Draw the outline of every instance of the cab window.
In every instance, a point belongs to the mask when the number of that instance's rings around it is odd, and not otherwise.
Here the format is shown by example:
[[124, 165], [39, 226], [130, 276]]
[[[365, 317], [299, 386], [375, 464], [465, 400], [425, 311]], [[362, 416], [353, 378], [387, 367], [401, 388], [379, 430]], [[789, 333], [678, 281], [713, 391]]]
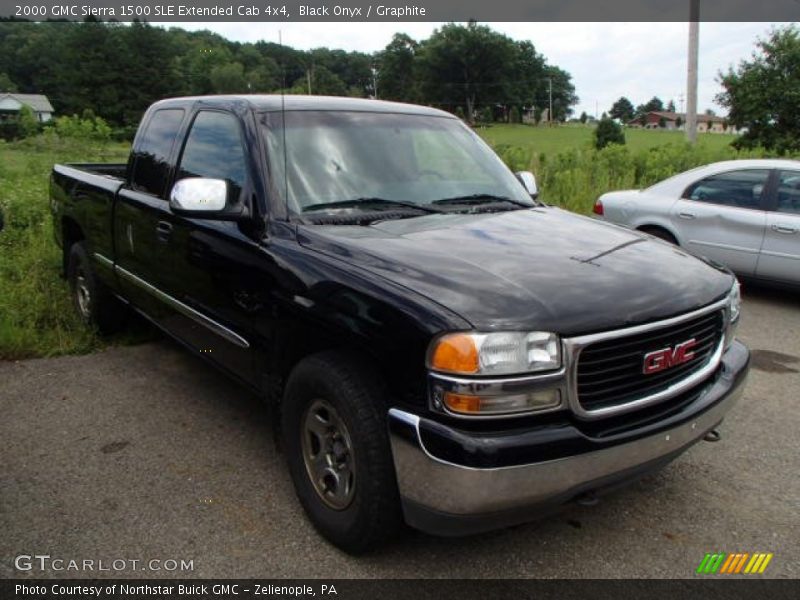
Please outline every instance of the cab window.
[[763, 169], [754, 169], [750, 170], [739, 170], [716, 174], [696, 182], [685, 191], [683, 198], [713, 204], [732, 207], [754, 209], [761, 209], [761, 201], [769, 175], [769, 170]]
[[239, 121], [233, 114], [215, 111], [202, 111], [197, 114], [190, 131], [182, 155], [178, 172], [178, 179], [190, 177], [204, 177], [224, 180], [228, 182], [229, 198], [232, 202], [238, 199], [245, 184], [247, 168]]
[[776, 211], [783, 213], [796, 214], [800, 215], [800, 171], [781, 171], [780, 173], [777, 191], [777, 200]]
[[159, 196], [163, 194], [165, 184], [168, 178], [170, 166], [169, 159], [185, 113], [182, 109], [161, 109], [153, 113], [134, 152], [133, 170], [131, 176], [131, 187], [135, 190]]

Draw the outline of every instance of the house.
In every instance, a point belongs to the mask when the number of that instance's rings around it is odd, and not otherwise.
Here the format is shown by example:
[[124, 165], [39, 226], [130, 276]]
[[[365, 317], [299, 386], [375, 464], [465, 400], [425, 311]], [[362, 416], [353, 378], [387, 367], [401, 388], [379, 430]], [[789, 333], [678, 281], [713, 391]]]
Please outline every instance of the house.
[[[627, 122], [629, 127], [643, 127], [647, 129], [658, 129], [660, 128], [670, 130], [683, 129], [686, 122], [686, 114], [666, 111], [650, 111], [644, 115], [644, 125], [639, 118]], [[697, 114], [697, 131], [700, 133], [710, 132], [711, 133], [737, 133], [736, 129], [732, 126], [728, 125], [726, 119], [721, 117], [704, 114]]]
[[51, 120], [54, 110], [47, 97], [39, 94], [22, 94], [16, 93], [0, 92], [0, 122], [16, 116], [24, 105], [32, 109], [37, 119], [41, 124]]

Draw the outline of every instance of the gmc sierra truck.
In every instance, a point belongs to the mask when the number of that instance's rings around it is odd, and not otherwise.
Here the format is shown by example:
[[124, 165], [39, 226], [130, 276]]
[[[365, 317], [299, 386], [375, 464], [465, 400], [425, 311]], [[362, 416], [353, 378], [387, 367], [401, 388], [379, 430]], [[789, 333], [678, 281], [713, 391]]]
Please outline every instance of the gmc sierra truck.
[[333, 543], [352, 553], [376, 546], [406, 524], [439, 535], [467, 534], [529, 520], [573, 501], [592, 502], [598, 494], [665, 465], [699, 440], [717, 438], [716, 428], [744, 388], [750, 353], [734, 336], [740, 311], [739, 285], [729, 270], [644, 234], [581, 216], [539, 202], [531, 173], [513, 174], [471, 129], [451, 114], [425, 107], [368, 100], [298, 96], [222, 96], [169, 99], [157, 102], [144, 115], [127, 164], [55, 165], [51, 179], [51, 202], [57, 240], [76, 309], [86, 324], [106, 333], [120, 326], [127, 311], [135, 310], [196, 354], [263, 397], [271, 408], [297, 495], [314, 526]]

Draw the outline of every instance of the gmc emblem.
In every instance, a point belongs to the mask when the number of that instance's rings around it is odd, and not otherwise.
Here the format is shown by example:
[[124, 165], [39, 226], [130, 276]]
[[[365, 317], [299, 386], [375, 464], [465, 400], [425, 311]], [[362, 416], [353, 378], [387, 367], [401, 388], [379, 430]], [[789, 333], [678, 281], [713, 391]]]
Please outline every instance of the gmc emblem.
[[643, 374], [653, 374], [664, 370], [688, 362], [696, 356], [692, 350], [696, 345], [696, 339], [693, 338], [689, 340], [676, 345], [673, 349], [669, 347], [651, 352], [647, 353], [644, 357], [643, 370]]

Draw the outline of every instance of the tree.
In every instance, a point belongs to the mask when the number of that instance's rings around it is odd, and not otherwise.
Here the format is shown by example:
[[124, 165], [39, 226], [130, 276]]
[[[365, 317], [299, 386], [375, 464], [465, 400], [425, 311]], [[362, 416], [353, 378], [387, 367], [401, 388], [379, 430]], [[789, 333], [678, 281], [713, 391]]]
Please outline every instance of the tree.
[[247, 81], [244, 75], [244, 69], [243, 65], [237, 62], [234, 62], [214, 67], [210, 73], [210, 79], [214, 93], [222, 94], [229, 93], [245, 93], [248, 91], [247, 86]]
[[633, 105], [629, 99], [625, 97], [621, 97], [613, 104], [609, 112], [610, 116], [620, 120], [623, 122], [628, 122], [633, 120], [635, 111]]
[[[528, 41], [515, 42], [514, 61], [506, 78], [504, 84], [506, 98], [502, 99], [513, 104], [522, 111], [525, 107], [536, 106], [549, 106], [549, 85], [545, 75], [546, 63], [545, 58], [537, 52], [532, 43]], [[559, 93], [556, 82], [555, 94]]]
[[719, 73], [719, 81], [725, 90], [716, 96], [716, 102], [728, 109], [728, 120], [731, 125], [740, 128], [744, 127], [748, 130], [733, 143], [739, 147], [749, 148], [759, 146], [781, 152], [788, 152], [800, 149], [800, 39], [800, 33], [795, 25], [774, 29], [766, 39], [758, 39], [757, 50], [749, 61], [742, 61], [736, 70], [730, 69], [727, 74]]
[[586, 124], [588, 117], [587, 113], [585, 111], [581, 113], [579, 120], [582, 124]]
[[713, 117], [716, 116], [716, 112], [712, 109], [709, 108], [704, 111], [704, 113], [705, 115]]
[[420, 46], [419, 59], [422, 89], [427, 101], [445, 105], [465, 104], [467, 121], [473, 122], [475, 106], [504, 99], [505, 86], [510, 80], [509, 75], [514, 63], [515, 43], [507, 37], [473, 21], [466, 26], [450, 23], [439, 28]]
[[573, 112], [571, 107], [578, 102], [578, 97], [575, 93], [575, 88], [571, 81], [571, 75], [558, 67], [547, 65], [545, 74], [552, 81], [552, 99], [553, 113], [550, 118], [555, 121], [566, 121]]
[[652, 97], [644, 106], [644, 112], [664, 111], [664, 106], [662, 100], [657, 97]]
[[666, 109], [666, 111], [674, 113], [676, 110], [675, 104], [673, 100], [671, 99], [668, 103]]
[[6, 73], [0, 72], [0, 92], [17, 92], [18, 88], [17, 86]]
[[397, 33], [393, 37], [391, 42], [376, 56], [378, 73], [377, 80], [378, 93], [380, 98], [402, 101], [415, 101], [418, 97], [418, 82], [414, 76], [415, 68], [415, 59], [419, 44], [407, 34]]
[[594, 134], [595, 147], [599, 150], [611, 144], [616, 144], [625, 145], [625, 137], [621, 126], [611, 119], [606, 117], [600, 120]]
[[683, 121], [681, 117], [679, 115], [676, 119], [675, 124], [676, 122], [676, 128], [679, 129], [682, 127], [683, 123]]
[[40, 125], [33, 110], [28, 105], [23, 105], [19, 112], [18, 119], [19, 127], [20, 131], [24, 137], [30, 137], [40, 132]]
[[666, 127], [666, 118], [662, 116], [662, 117], [659, 118], [658, 124], [659, 128], [663, 128], [662, 129]]

